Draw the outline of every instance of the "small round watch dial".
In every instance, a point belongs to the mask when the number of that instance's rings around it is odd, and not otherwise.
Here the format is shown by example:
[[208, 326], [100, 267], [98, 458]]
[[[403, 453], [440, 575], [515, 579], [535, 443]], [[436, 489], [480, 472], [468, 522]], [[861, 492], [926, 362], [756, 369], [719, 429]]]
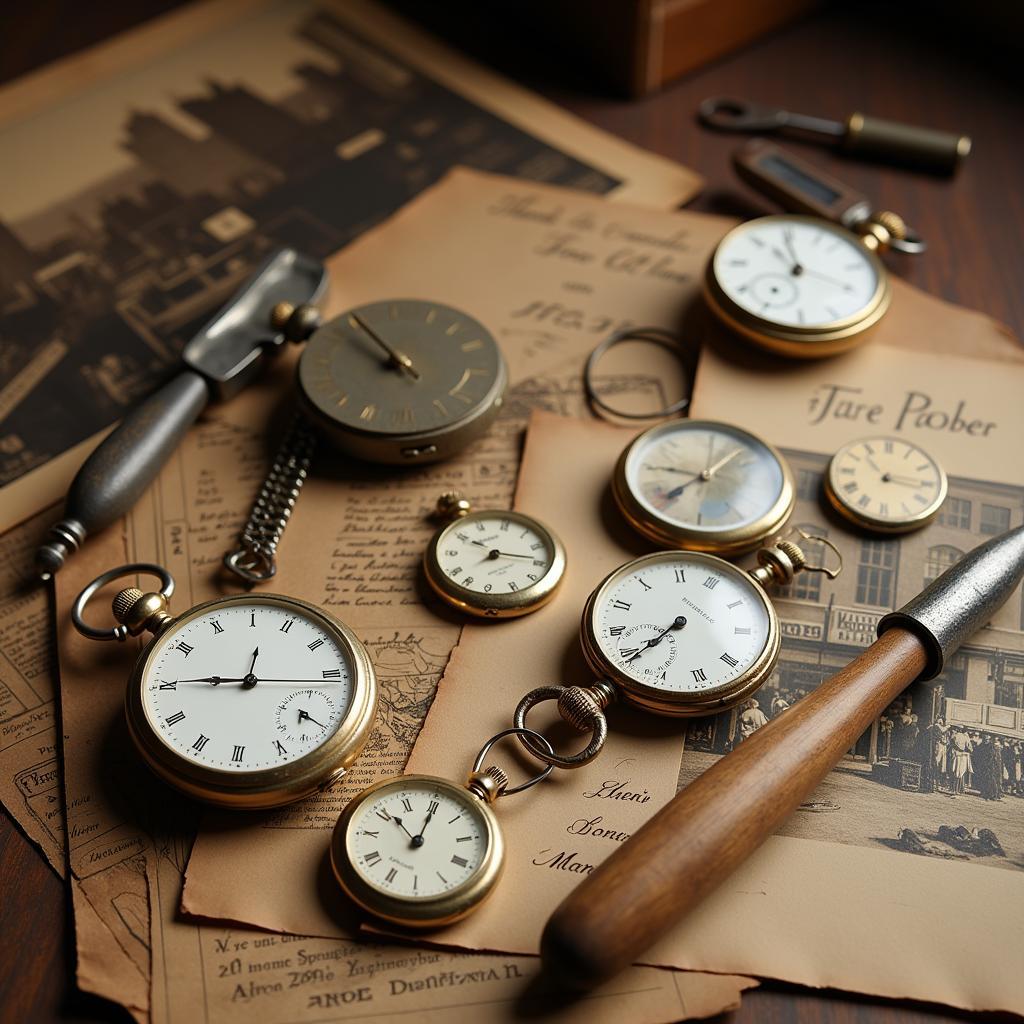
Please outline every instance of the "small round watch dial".
[[771, 621], [764, 593], [746, 573], [720, 559], [694, 552], [672, 552], [647, 556], [619, 568], [602, 586], [590, 609], [590, 626], [603, 660], [619, 675], [669, 694], [700, 694], [718, 689], [739, 678], [759, 660], [768, 645]]
[[348, 824], [346, 842], [349, 858], [359, 876], [373, 888], [383, 893], [406, 899], [428, 899], [450, 892], [469, 881], [483, 864], [487, 853], [489, 833], [477, 799], [466, 790], [442, 780], [423, 781], [398, 778], [393, 783], [370, 793], [356, 809]]
[[[638, 504], [649, 516], [670, 526], [710, 536], [719, 531], [748, 527], [772, 513], [782, 497], [787, 475], [775, 452], [748, 432], [724, 424], [698, 421], [678, 421], [654, 429], [640, 436], [627, 456], [624, 481]], [[765, 524], [767, 530], [778, 524]]]
[[449, 525], [436, 540], [438, 565], [451, 582], [475, 594], [510, 593], [525, 590], [541, 580], [551, 568], [556, 555], [549, 537], [527, 518], [496, 512], [473, 513]]
[[827, 473], [827, 491], [833, 503], [843, 514], [857, 522], [884, 531], [900, 532], [924, 525], [935, 515], [945, 498], [947, 485], [945, 473], [932, 456], [916, 445], [900, 438], [877, 437], [851, 442], [839, 450], [830, 461]]
[[754, 219], [729, 233], [715, 251], [712, 273], [725, 296], [741, 309], [764, 320], [794, 328], [826, 327], [863, 314], [877, 297], [880, 281], [874, 258], [850, 233], [819, 219], [780, 216]]
[[299, 607], [255, 596], [243, 602], [228, 600], [174, 626], [155, 641], [142, 678], [142, 708], [159, 739], [177, 755], [212, 769], [235, 773], [274, 769], [293, 762], [319, 747], [337, 732], [352, 702], [353, 668], [348, 655], [325, 622]]

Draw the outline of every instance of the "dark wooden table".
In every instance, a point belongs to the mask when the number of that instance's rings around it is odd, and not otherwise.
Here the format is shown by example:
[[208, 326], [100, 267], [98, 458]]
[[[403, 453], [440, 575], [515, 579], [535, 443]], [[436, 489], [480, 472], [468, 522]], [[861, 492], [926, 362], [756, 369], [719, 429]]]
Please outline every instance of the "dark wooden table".
[[[603, 128], [702, 172], [708, 185], [690, 208], [741, 215], [771, 212], [765, 203], [737, 183], [729, 168], [729, 156], [742, 137], [713, 133], [695, 125], [694, 108], [707, 95], [732, 94], [811, 113], [841, 117], [856, 109], [900, 120], [970, 133], [975, 150], [956, 179], [941, 179], [844, 160], [822, 149], [793, 145], [809, 158], [871, 197], [879, 206], [900, 212], [931, 244], [926, 256], [893, 259], [891, 266], [907, 280], [945, 299], [984, 311], [1024, 338], [1024, 200], [1021, 189], [1024, 158], [1021, 94], [1012, 77], [1015, 62], [995, 43], [956, 23], [964, 5], [858, 3], [828, 8], [688, 77], [658, 95], [636, 102], [610, 98], [570, 53], [544, 46], [534, 33], [526, 45], [518, 45], [498, 5], [462, 2], [428, 6], [405, 0], [397, 5], [432, 25], [469, 52]], [[73, 987], [73, 934], [63, 886], [4, 813], [0, 822], [0, 1020], [60, 1022], [128, 1019], [120, 1010], [78, 994]], [[176, 5], [173, 0], [137, 0], [132, 4], [81, 4], [66, 0], [42, 0], [4, 14], [0, 41], [0, 81], [7, 80]], [[741, 1010], [727, 1018], [731, 1024], [801, 1022], [908, 1024], [979, 1018], [943, 1010], [769, 984], [745, 997]]]

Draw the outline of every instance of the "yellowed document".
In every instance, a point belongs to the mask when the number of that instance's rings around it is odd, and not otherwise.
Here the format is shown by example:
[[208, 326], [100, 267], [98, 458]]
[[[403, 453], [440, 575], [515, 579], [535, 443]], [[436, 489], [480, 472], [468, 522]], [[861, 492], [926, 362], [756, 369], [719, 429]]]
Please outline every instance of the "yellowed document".
[[[1019, 783], [1024, 745], [1024, 596], [1019, 591], [934, 681], [910, 687], [862, 737], [806, 804], [715, 894], [645, 957], [646, 962], [698, 969], [725, 970], [894, 997], [926, 999], [972, 1009], [1022, 1010], [1024, 989], [1014, 956], [1024, 933], [1019, 908], [1024, 897], [1024, 790]], [[771, 718], [869, 646], [883, 611], [904, 603], [965, 552], [988, 537], [1024, 522], [1024, 496], [1018, 451], [1024, 425], [1024, 368], [951, 357], [928, 363], [917, 353], [874, 345], [825, 363], [799, 366], [770, 378], [708, 353], [702, 359], [694, 415], [737, 422], [780, 446], [795, 474], [798, 498], [792, 522], [837, 544], [846, 569], [835, 582], [807, 576], [776, 597], [784, 638], [778, 671], [756, 697]], [[507, 814], [511, 874], [551, 888], [544, 901], [516, 900], [524, 882], [503, 890], [476, 916], [449, 930], [447, 938], [468, 948], [533, 949], [555, 899], [573, 886], [572, 866], [598, 863], [631, 829], [615, 802], [592, 797], [572, 780], [523, 801], [522, 817]], [[464, 734], [498, 727], [495, 706], [540, 683], [575, 680], [577, 619], [558, 624], [558, 604], [518, 644], [506, 643], [513, 633], [466, 626], [410, 760], [410, 769], [445, 774], [456, 771], [472, 745]], [[828, 512], [820, 488], [829, 454], [847, 440], [881, 435], [913, 441], [939, 460], [950, 475], [950, 494], [937, 520], [921, 532], [880, 540], [859, 533]], [[573, 525], [567, 541], [590, 531], [582, 595], [601, 579], [605, 555], [621, 552], [622, 523], [614, 509], [592, 500], [610, 477], [621, 442], [600, 425], [562, 423], [540, 415], [534, 419], [520, 475], [516, 507], [555, 516], [567, 464], [593, 452], [587, 483], [574, 479], [572, 493], [586, 497], [560, 513]], [[639, 726], [615, 708], [610, 725], [628, 747], [603, 763], [608, 781], [620, 781], [623, 756], [644, 757], [645, 774], [627, 786], [631, 792], [672, 769], [672, 757], [680, 755], [683, 786], [739, 741], [736, 710], [689, 724], [663, 723], [674, 732], [674, 752], [661, 745], [658, 719]], [[966, 779], [953, 763], [954, 736], [974, 753]]]
[[0, 800], [30, 839], [36, 843], [55, 872], [64, 875], [64, 821], [61, 797], [54, 696], [57, 665], [52, 645], [48, 593], [32, 577], [33, 554], [57, 509], [48, 509], [0, 537]]

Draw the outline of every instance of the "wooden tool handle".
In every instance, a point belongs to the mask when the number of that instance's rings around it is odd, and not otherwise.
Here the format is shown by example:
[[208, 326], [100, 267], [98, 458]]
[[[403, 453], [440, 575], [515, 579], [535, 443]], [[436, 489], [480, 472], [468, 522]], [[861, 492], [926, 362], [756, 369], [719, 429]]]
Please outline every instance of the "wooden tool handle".
[[547, 923], [540, 946], [546, 969], [566, 983], [587, 988], [635, 961], [659, 937], [729, 875], [799, 806], [870, 724], [924, 670], [926, 658], [925, 646], [908, 631], [892, 628], [858, 658], [721, 759], [672, 800], [564, 899]]

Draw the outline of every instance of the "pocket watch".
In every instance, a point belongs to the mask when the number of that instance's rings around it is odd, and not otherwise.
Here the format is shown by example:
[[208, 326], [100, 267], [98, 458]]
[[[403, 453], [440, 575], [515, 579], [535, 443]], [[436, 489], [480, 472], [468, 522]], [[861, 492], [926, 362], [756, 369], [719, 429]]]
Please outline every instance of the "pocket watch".
[[936, 516], [946, 497], [948, 485], [945, 472], [935, 459], [920, 447], [901, 438], [880, 436], [850, 442], [838, 450], [829, 462], [824, 481], [825, 494], [831, 506], [847, 520], [862, 528], [882, 533], [904, 533], [923, 527]]
[[723, 423], [698, 420], [676, 420], [660, 424], [640, 434], [621, 454], [614, 472], [612, 490], [617, 505], [629, 523], [642, 534], [659, 544], [731, 556], [749, 551], [779, 531], [791, 513], [795, 499], [791, 472], [781, 454], [774, 447], [740, 428]]
[[472, 510], [471, 503], [458, 492], [447, 492], [437, 502], [437, 516], [452, 520], [438, 530], [427, 545], [423, 562], [426, 579], [436, 594], [461, 611], [480, 617], [517, 617], [537, 610], [552, 599], [560, 584], [566, 567], [566, 555], [562, 543], [550, 529], [532, 516], [509, 510]]
[[505, 361], [492, 334], [478, 320], [452, 307], [418, 299], [385, 300], [356, 307], [322, 325], [317, 307], [280, 302], [271, 313], [271, 326], [291, 341], [307, 343], [297, 366], [298, 414], [289, 426], [235, 548], [223, 558], [228, 570], [251, 584], [266, 581], [276, 573], [276, 552], [309, 469], [319, 433], [341, 452], [372, 462], [406, 466], [433, 462], [452, 456], [483, 435], [502, 407], [508, 379]]
[[[499, 411], [508, 384], [504, 359], [492, 334], [478, 320], [457, 309], [435, 302], [408, 299], [379, 301], [352, 309], [313, 331], [299, 361], [297, 377], [300, 402], [305, 413], [338, 449], [369, 461], [405, 465], [439, 460], [453, 455], [481, 435]], [[302, 309], [289, 313], [289, 322], [297, 313], [302, 323]]]
[[706, 267], [703, 291], [711, 311], [729, 327], [762, 347], [787, 356], [822, 358], [859, 345], [887, 311], [892, 298], [887, 270], [870, 246], [878, 241], [874, 234], [857, 235], [843, 227], [820, 218], [787, 213], [756, 218], [736, 226], [718, 243]]
[[778, 660], [782, 636], [778, 618], [765, 587], [788, 584], [799, 571], [822, 572], [831, 579], [841, 572], [841, 556], [831, 541], [796, 530], [800, 537], [821, 543], [835, 554], [836, 568], [808, 564], [803, 549], [785, 537], [758, 552], [758, 566], [748, 572], [716, 556], [697, 551], [662, 551], [643, 556], [613, 570], [588, 597], [581, 620], [580, 638], [585, 660], [599, 680], [590, 686], [542, 686], [530, 692], [519, 703], [513, 719], [516, 727], [525, 728], [528, 711], [543, 700], [556, 700], [562, 719], [581, 731], [592, 729], [591, 741], [582, 752], [552, 756], [527, 737], [522, 742], [533, 755], [560, 768], [577, 768], [597, 755], [608, 733], [602, 710], [617, 699], [648, 712], [671, 717], [705, 716], [737, 705], [754, 693], [769, 677]]
[[408, 928], [431, 928], [453, 923], [477, 909], [493, 891], [503, 871], [505, 851], [501, 830], [491, 805], [499, 798], [520, 792], [550, 776], [552, 765], [520, 785], [510, 789], [505, 771], [492, 765], [482, 770], [483, 761], [494, 742], [512, 734], [531, 739], [540, 749], [554, 753], [544, 736], [525, 729], [508, 729], [489, 739], [478, 755], [465, 786], [436, 776], [411, 774], [379, 781], [352, 799], [339, 818], [332, 835], [330, 850], [331, 867], [340, 886], [361, 908], [382, 919]]
[[[173, 617], [166, 609], [175, 584], [169, 572], [157, 565], [133, 563], [101, 574], [80, 593], [72, 609], [73, 625], [89, 639], [122, 641], [149, 630], [154, 636], [140, 654], [129, 677], [125, 706], [129, 734], [142, 759], [159, 777], [185, 794], [211, 804], [235, 808], [270, 808], [298, 800], [337, 781], [359, 755], [373, 728], [378, 689], [368, 653], [351, 629], [321, 609], [295, 598], [272, 594], [243, 594], [211, 600]], [[101, 629], [86, 624], [84, 610], [98, 590], [114, 580], [139, 573], [159, 578], [161, 591], [146, 593], [133, 587], [119, 591], [112, 604], [117, 627]]]

